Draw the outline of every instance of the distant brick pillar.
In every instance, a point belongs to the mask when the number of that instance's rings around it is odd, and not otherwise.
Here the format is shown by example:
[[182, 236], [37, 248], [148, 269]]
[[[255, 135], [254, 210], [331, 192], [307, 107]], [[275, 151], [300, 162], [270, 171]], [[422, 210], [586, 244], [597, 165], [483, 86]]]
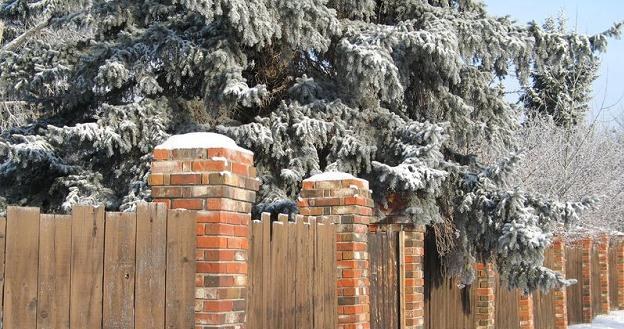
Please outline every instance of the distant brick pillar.
[[613, 278], [617, 280], [618, 301], [617, 299], [619, 309], [624, 309], [624, 243], [619, 239], [616, 245], [617, 269], [617, 278]]
[[[555, 329], [568, 329], [567, 308], [567, 299], [566, 288], [550, 291], [553, 297], [553, 306], [555, 321]], [[552, 270], [559, 272], [565, 275], [566, 264], [565, 251], [565, 243], [563, 239], [559, 238], [555, 238], [551, 246], [553, 253], [553, 259]]]
[[581, 279], [582, 295], [583, 323], [591, 323], [593, 318], [592, 303], [592, 291], [591, 287], [592, 283], [592, 270], [591, 266], [593, 239], [591, 238], [586, 238], [579, 241], [582, 251], [582, 255], [581, 259], [582, 263]]
[[[183, 208], [197, 210], [197, 234], [195, 309], [195, 329], [234, 328], [245, 328], [247, 289], [248, 241], [251, 205], [255, 198], [259, 185], [253, 165], [253, 153], [237, 146], [232, 140], [220, 135], [208, 133], [193, 133], [190, 137], [183, 135], [173, 136], [166, 142], [155, 149], [152, 173], [149, 178], [154, 201], [166, 203], [170, 208]], [[190, 148], [184, 148], [187, 142], [191, 142]]]
[[370, 316], [368, 242], [368, 225], [371, 221], [373, 204], [368, 182], [344, 173], [327, 173], [314, 176], [304, 180], [298, 205], [302, 215], [317, 216], [326, 215], [337, 225], [337, 263], [338, 329], [370, 329]]
[[600, 305], [601, 313], [606, 314], [610, 313], [610, 306], [609, 283], [609, 235], [604, 235], [600, 237], [598, 244], [598, 259], [600, 271]]
[[405, 287], [403, 311], [405, 315], [405, 329], [424, 329], [424, 274], [423, 267], [425, 226], [419, 225], [417, 226], [405, 226], [404, 231], [403, 262], [405, 277], [404, 287]]
[[476, 265], [477, 276], [475, 282], [477, 284], [476, 295], [477, 299], [476, 304], [476, 308], [475, 325], [476, 329], [492, 329], [496, 328], [495, 323], [495, 273], [491, 263], [486, 264], [478, 263]]

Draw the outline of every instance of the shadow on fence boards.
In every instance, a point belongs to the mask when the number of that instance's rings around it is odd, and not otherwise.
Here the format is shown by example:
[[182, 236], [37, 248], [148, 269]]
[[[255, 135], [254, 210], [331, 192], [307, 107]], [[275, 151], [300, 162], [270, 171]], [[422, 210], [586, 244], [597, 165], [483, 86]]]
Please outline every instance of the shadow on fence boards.
[[194, 213], [186, 210], [167, 210], [163, 204], [139, 204], [136, 212], [123, 213], [105, 212], [102, 207], [75, 206], [70, 215], [41, 215], [38, 208], [8, 207], [6, 220], [0, 218], [0, 257], [5, 279], [2, 309], [4, 329], [69, 328], [194, 328], [195, 220]]
[[277, 221], [271, 222], [270, 214], [264, 213], [261, 220], [253, 220], [250, 237], [247, 328], [322, 329], [337, 327], [336, 262], [336, 228], [326, 217], [297, 216], [295, 222], [288, 222], [288, 215], [280, 215]]

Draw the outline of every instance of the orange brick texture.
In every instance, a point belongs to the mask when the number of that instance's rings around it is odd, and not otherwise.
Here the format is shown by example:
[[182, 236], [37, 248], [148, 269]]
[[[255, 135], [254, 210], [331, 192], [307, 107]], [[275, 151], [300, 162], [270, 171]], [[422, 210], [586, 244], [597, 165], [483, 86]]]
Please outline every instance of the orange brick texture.
[[336, 224], [337, 234], [336, 238], [337, 268], [338, 323], [338, 329], [370, 329], [370, 318], [368, 242], [368, 225], [371, 221], [373, 213], [373, 203], [368, 181], [355, 178], [350, 179], [320, 181], [304, 180], [298, 204], [301, 214], [305, 216], [326, 216]]
[[487, 264], [477, 263], [475, 267], [477, 274], [475, 281], [477, 285], [476, 294], [476, 303], [475, 326], [476, 329], [495, 329], [495, 273], [492, 264]]
[[611, 278], [617, 280], [617, 289], [618, 293], [617, 297], [618, 309], [624, 309], [624, 243], [619, 239], [617, 244], [615, 244], [617, 261], [617, 278]]
[[259, 185], [253, 165], [253, 153], [242, 149], [214, 148], [202, 149], [178, 149], [172, 150], [156, 149], [153, 155], [152, 172], [149, 178], [154, 201], [166, 203], [170, 208], [185, 208], [197, 211], [196, 226], [197, 249], [196, 254], [195, 329], [244, 329], [246, 319], [247, 277], [250, 213]]
[[599, 237], [598, 246], [598, 259], [600, 271], [600, 308], [602, 314], [608, 314], [610, 311], [609, 281], [609, 237], [606, 235]]
[[405, 309], [400, 311], [405, 313], [405, 329], [424, 329], [424, 275], [423, 268], [424, 246], [424, 239], [425, 229], [423, 225], [414, 227], [404, 227], [405, 234], [405, 238], [403, 254], [403, 259], [405, 275], [405, 280], [404, 284], [405, 290]]
[[591, 287], [592, 283], [591, 266], [593, 238], [586, 238], [579, 241], [582, 249], [582, 269], [581, 274], [582, 278], [579, 280], [582, 288], [582, 298], [583, 320], [584, 323], [591, 323], [593, 318], [592, 303], [592, 291]]
[[[553, 306], [555, 321], [554, 319], [555, 329], [568, 329], [567, 310], [567, 301], [566, 288], [558, 289], [551, 292], [553, 296]], [[566, 262], [565, 253], [565, 241], [559, 238], [555, 238], [551, 247], [554, 255], [553, 260], [552, 269], [565, 275]]]

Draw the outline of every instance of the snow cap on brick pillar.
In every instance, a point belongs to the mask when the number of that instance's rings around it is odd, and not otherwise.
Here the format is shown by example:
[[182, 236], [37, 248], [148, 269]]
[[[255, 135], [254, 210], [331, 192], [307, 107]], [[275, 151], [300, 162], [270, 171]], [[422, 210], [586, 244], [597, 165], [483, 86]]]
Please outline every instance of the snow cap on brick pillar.
[[253, 153], [237, 146], [233, 140], [225, 136], [212, 133], [192, 133], [188, 134], [172, 136], [164, 143], [156, 147], [153, 155], [152, 172], [149, 178], [154, 201], [166, 203], [172, 208], [183, 208], [197, 210], [197, 235], [195, 307], [195, 328], [245, 328], [245, 320], [249, 234], [250, 212], [259, 184], [253, 164]]
[[477, 274], [475, 281], [476, 281], [477, 287], [476, 291], [477, 303], [475, 321], [475, 327], [478, 329], [495, 329], [495, 274], [491, 263], [484, 264], [482, 263], [476, 263], [475, 267]]
[[309, 216], [328, 216], [337, 226], [337, 256], [338, 276], [337, 280], [338, 310], [338, 328], [345, 329], [366, 329], [370, 327], [369, 270], [367, 243], [368, 224], [372, 221], [373, 207], [369, 185], [367, 181], [342, 172], [329, 172], [313, 176], [303, 181], [303, 185], [298, 202], [301, 214]]

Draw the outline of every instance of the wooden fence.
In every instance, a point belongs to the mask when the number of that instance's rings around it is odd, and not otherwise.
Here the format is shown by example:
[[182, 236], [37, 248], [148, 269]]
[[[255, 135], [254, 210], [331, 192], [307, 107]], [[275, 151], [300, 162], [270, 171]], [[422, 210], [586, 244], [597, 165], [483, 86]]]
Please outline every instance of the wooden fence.
[[618, 304], [618, 298], [619, 294], [618, 287], [618, 280], [624, 280], [624, 278], [619, 277], [618, 267], [619, 261], [617, 253], [618, 248], [624, 243], [620, 238], [614, 238], [610, 241], [609, 252], [609, 286], [610, 306], [611, 310], [615, 310], [619, 309]]
[[[495, 301], [495, 324], [497, 328], [516, 329], [520, 329], [519, 310], [520, 310], [519, 303], [520, 293], [518, 289], [509, 289], [507, 283], [501, 281], [497, 274], [495, 293], [496, 294]], [[542, 327], [534, 326], [538, 328], [542, 329]]]
[[400, 240], [403, 236], [401, 232], [393, 231], [385, 232], [372, 232], [368, 234], [368, 246], [370, 266], [370, 285], [371, 329], [399, 329], [402, 322], [401, 318], [400, 305], [402, 299], [400, 292], [400, 282], [403, 282], [400, 268], [400, 254], [399, 245], [401, 244]]
[[580, 244], [571, 243], [566, 245], [566, 270], [565, 268], [566, 278], [577, 279], [577, 283], [566, 288], [567, 302], [567, 308], [568, 322], [570, 325], [583, 323], [583, 308], [582, 301], [583, 297], [582, 288], [582, 249]]
[[324, 219], [308, 217], [305, 223], [303, 217], [298, 216], [295, 222], [288, 222], [288, 217], [280, 214], [279, 221], [271, 223], [270, 214], [262, 214], [262, 221], [253, 221], [250, 239], [249, 262], [249, 294], [247, 314], [247, 323], [249, 329], [289, 329], [293, 328], [304, 329], [317, 329], [336, 328], [337, 321], [336, 266], [336, 233], [335, 226]]
[[[555, 310], [554, 306], [555, 300], [554, 296], [551, 292], [547, 293], [538, 290], [533, 293], [533, 303], [534, 325], [535, 328], [546, 329], [555, 329]], [[544, 254], [544, 266], [548, 268], [553, 268], [554, 262], [554, 252], [551, 248], [547, 248]]]
[[194, 328], [195, 220], [192, 212], [166, 209], [162, 204], [140, 204], [136, 213], [105, 213], [103, 209], [86, 206], [74, 207], [71, 215], [41, 215], [38, 208], [8, 207], [6, 220], [0, 218], [0, 256], [1, 260], [0, 274], [4, 273], [4, 287], [0, 284], [3, 320], [2, 329], [21, 329], [68, 328], [72, 329], [117, 328]]

